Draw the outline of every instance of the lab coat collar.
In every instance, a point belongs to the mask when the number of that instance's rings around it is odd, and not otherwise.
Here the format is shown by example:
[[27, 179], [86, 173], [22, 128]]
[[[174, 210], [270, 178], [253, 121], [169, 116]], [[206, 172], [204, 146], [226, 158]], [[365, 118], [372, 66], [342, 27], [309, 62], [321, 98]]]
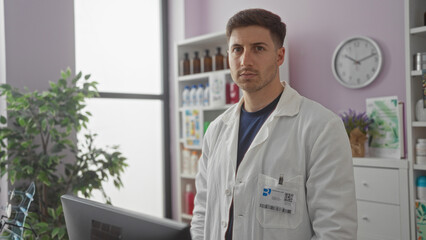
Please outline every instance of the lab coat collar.
[[[274, 116], [294, 116], [298, 114], [303, 97], [287, 83], [283, 81], [280, 83], [284, 86], [284, 90], [279, 101], [275, 110], [272, 114]], [[230, 124], [237, 120], [239, 120], [240, 110], [244, 102], [244, 98], [241, 98], [238, 104], [234, 105], [224, 116], [222, 119], [225, 124]]]

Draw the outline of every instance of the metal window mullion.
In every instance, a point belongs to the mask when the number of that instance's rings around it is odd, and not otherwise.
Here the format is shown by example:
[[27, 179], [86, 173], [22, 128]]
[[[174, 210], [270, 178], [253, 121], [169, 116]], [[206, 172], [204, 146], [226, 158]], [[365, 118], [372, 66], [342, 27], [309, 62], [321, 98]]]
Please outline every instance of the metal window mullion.
[[122, 93], [104, 92], [99, 92], [99, 97], [102, 98], [122, 99], [144, 99], [161, 100], [165, 101], [166, 99], [165, 94], [140, 94], [126, 93]]

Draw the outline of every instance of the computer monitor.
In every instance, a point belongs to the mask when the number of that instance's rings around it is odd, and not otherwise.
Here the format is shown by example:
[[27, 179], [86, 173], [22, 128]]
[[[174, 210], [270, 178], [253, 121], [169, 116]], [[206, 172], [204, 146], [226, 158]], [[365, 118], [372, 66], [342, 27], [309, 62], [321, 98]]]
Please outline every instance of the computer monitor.
[[70, 240], [142, 240], [146, 239], [153, 240], [190, 240], [189, 225], [168, 219], [160, 218], [140, 213], [135, 212], [117, 207], [69, 195], [63, 195], [61, 199], [65, 217], [66, 226]]

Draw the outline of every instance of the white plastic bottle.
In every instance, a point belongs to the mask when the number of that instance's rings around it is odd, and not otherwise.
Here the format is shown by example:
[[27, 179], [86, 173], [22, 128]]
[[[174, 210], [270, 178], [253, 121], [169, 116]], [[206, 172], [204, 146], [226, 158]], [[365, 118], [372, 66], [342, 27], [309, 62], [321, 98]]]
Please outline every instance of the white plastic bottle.
[[197, 106], [197, 86], [194, 84], [191, 89], [190, 92], [190, 105], [188, 105], [194, 107]]
[[183, 157], [182, 159], [183, 167], [182, 165], [182, 170], [183, 174], [191, 174], [192, 168], [191, 157], [191, 153], [189, 149], [184, 148], [182, 152]]
[[203, 106], [204, 96], [204, 88], [203, 84], [199, 84], [198, 86], [197, 93], [197, 106]]
[[220, 76], [215, 76], [210, 83], [210, 106], [219, 107], [224, 106], [226, 103], [226, 83], [224, 77]]
[[[426, 176], [419, 176], [417, 179], [417, 198], [420, 200], [426, 201]], [[192, 159], [192, 156], [191, 157]]]
[[209, 96], [210, 98], [209, 94], [210, 96], [209, 84], [207, 83], [205, 88], [204, 91], [204, 95], [203, 106], [209, 107], [208, 106], [210, 105], [210, 101]]
[[182, 107], [189, 107], [190, 105], [190, 88], [189, 86], [185, 86], [183, 91], [182, 94]]
[[191, 160], [190, 158], [191, 164], [191, 173], [192, 175], [196, 175], [198, 171], [198, 163], [199, 157], [196, 151], [193, 151], [191, 155]]

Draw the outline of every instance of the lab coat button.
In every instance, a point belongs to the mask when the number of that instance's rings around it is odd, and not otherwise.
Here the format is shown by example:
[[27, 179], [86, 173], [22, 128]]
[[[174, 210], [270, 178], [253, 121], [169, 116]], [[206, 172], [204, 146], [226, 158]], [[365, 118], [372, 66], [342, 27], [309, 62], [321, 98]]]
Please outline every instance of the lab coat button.
[[231, 195], [231, 191], [228, 189], [226, 189], [225, 192], [226, 195], [229, 196]]
[[241, 178], [237, 179], [237, 182], [241, 184], [243, 182]]
[[227, 226], [227, 222], [226, 221], [222, 221], [222, 225], [225, 229]]

